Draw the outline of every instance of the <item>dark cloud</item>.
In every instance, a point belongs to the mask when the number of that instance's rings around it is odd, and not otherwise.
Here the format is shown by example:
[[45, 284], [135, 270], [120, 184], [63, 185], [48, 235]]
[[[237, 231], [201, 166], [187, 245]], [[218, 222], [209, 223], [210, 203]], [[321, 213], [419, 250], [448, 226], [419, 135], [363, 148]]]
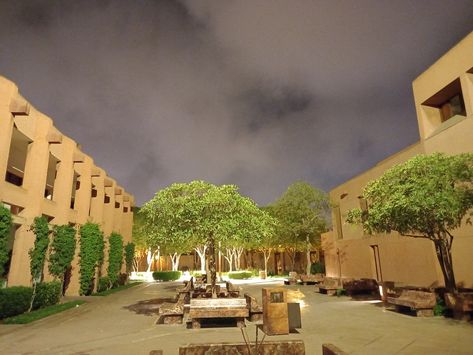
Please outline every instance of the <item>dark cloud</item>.
[[473, 7], [472, 0], [415, 2], [409, 1], [281, 1], [277, 0], [231, 1], [63, 1], [31, 0], [27, 1], [0, 1], [0, 74], [16, 82], [23, 94], [40, 110], [52, 117], [59, 129], [79, 142], [88, 153], [142, 203], [159, 189], [175, 181], [203, 179], [216, 183], [234, 183], [261, 204], [275, 199], [292, 181], [303, 179], [324, 189], [331, 188], [418, 139], [411, 89], [411, 81], [472, 29]]

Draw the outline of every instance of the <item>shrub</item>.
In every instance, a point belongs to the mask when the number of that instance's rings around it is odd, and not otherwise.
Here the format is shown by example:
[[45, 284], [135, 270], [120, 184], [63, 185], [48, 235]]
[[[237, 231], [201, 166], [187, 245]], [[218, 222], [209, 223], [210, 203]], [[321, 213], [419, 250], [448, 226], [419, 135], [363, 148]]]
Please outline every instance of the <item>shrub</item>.
[[127, 243], [125, 247], [125, 256], [126, 272], [129, 273], [132, 271], [133, 262], [135, 250], [135, 247], [134, 243]]
[[250, 271], [234, 271], [228, 273], [228, 278], [231, 279], [248, 279], [252, 277], [253, 275], [254, 274]]
[[311, 271], [310, 269], [311, 274], [315, 274], [320, 273], [324, 274], [325, 272], [325, 265], [323, 263], [317, 262], [319, 263], [315, 263], [311, 264]]
[[347, 295], [347, 294], [346, 290], [342, 288], [338, 288], [336, 291], [336, 296], [338, 297], [342, 296]]
[[111, 281], [109, 277], [107, 276], [103, 276], [105, 277], [100, 277], [98, 281], [97, 292], [101, 292], [105, 291], [109, 289], [111, 285]]
[[3, 289], [0, 289], [0, 318], [4, 318], [21, 314], [25, 312], [29, 309], [33, 291], [31, 287], [17, 286], [7, 288]]
[[123, 237], [116, 233], [112, 233], [109, 238], [109, 257], [108, 261], [107, 274], [110, 280], [111, 285], [115, 288], [118, 284], [118, 280], [123, 261]]
[[154, 271], [152, 275], [154, 280], [161, 281], [173, 281], [178, 280], [181, 276], [181, 272], [179, 271]]
[[36, 217], [33, 224], [31, 228], [35, 235], [34, 247], [29, 250], [30, 262], [30, 270], [32, 278], [34, 283], [40, 280], [42, 276], [44, 264], [46, 256], [46, 252], [49, 244], [49, 228], [47, 219], [44, 217]]
[[118, 281], [118, 285], [121, 286], [125, 285], [127, 283], [128, 279], [128, 274], [126, 273], [120, 273], [119, 276]]
[[441, 297], [437, 297], [437, 302], [435, 306], [433, 307], [433, 311], [435, 316], [441, 316], [445, 315], [446, 311], [447, 311], [447, 307], [444, 301]]
[[8, 242], [12, 223], [11, 213], [9, 209], [0, 204], [0, 277], [4, 275], [6, 270], [7, 264], [9, 260], [8, 246]]
[[42, 282], [37, 284], [36, 289], [35, 297], [33, 303], [33, 309], [37, 309], [57, 304], [59, 302], [62, 289], [62, 283], [58, 281], [53, 281], [51, 282]]

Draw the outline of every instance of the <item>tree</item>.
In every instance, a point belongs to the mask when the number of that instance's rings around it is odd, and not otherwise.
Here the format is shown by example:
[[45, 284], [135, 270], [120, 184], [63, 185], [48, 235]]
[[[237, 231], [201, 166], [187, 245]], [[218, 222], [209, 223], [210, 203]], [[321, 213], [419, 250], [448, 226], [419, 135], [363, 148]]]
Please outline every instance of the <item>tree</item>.
[[4, 276], [8, 267], [7, 264], [9, 260], [8, 244], [8, 240], [9, 240], [12, 222], [11, 211], [0, 203], [0, 277]]
[[155, 257], [159, 260], [161, 254], [160, 246], [156, 244], [156, 240], [153, 238], [148, 238], [144, 216], [144, 215], [140, 213], [140, 208], [135, 207], [133, 210], [133, 220], [134, 220], [132, 232], [132, 236], [135, 247], [134, 261], [135, 267], [135, 271], [139, 271], [138, 267], [140, 260], [145, 259], [146, 261], [147, 267], [146, 271], [150, 273]]
[[47, 219], [44, 217], [36, 217], [31, 227], [31, 229], [35, 235], [34, 247], [29, 250], [30, 264], [30, 270], [33, 286], [33, 294], [30, 305], [29, 312], [32, 309], [36, 293], [36, 288], [38, 283], [41, 282], [43, 275], [43, 270], [45, 262], [46, 257], [46, 253], [49, 243], [49, 227]]
[[215, 247], [219, 242], [224, 246], [240, 241], [259, 240], [263, 234], [272, 232], [270, 221], [271, 217], [259, 209], [251, 199], [241, 196], [236, 186], [232, 185], [216, 186], [203, 181], [195, 181], [188, 183], [176, 183], [158, 192], [153, 199], [144, 204], [141, 211], [145, 217], [149, 237], [154, 239], [157, 244], [171, 242], [176, 245], [191, 247], [206, 245], [208, 250], [210, 277], [215, 296], [216, 269], [215, 264]]
[[327, 220], [329, 204], [327, 194], [305, 182], [296, 182], [289, 186], [287, 190], [275, 203], [270, 206], [270, 211], [275, 218], [279, 221], [279, 226], [277, 232], [279, 241], [289, 253], [291, 261], [291, 269], [294, 270], [295, 258], [295, 252], [305, 249], [307, 254], [307, 274], [310, 274], [310, 265], [311, 267], [310, 252], [313, 246], [320, 248], [320, 235], [327, 230]]
[[127, 274], [131, 273], [133, 267], [133, 263], [135, 251], [135, 244], [131, 242], [130, 242], [126, 244], [124, 252], [125, 254], [125, 260], [126, 270]]
[[464, 154], [453, 156], [438, 153], [431, 155], [419, 155], [386, 171], [380, 178], [369, 183], [363, 190], [363, 197], [368, 201], [368, 209], [364, 210], [356, 209], [349, 211], [347, 218], [348, 223], [360, 223], [368, 233], [386, 233], [397, 232], [402, 236], [414, 238], [424, 238], [432, 241], [435, 247], [436, 255], [442, 271], [446, 288], [450, 292], [457, 292], [453, 268], [451, 249], [454, 237], [452, 231], [461, 226], [462, 220], [473, 206], [473, 154]]
[[[275, 250], [279, 249], [279, 245], [280, 241], [274, 233], [263, 235], [259, 243], [250, 246], [254, 249], [259, 251], [263, 253], [264, 265], [264, 271], [267, 276], [268, 270], [268, 262], [271, 255]], [[261, 207], [261, 209], [270, 215], [274, 215], [274, 211], [272, 210], [272, 206]], [[273, 219], [273, 227], [276, 231], [279, 226], [277, 222], [277, 219]]]
[[64, 284], [64, 277], [67, 270], [71, 265], [75, 253], [76, 245], [76, 240], [75, 238], [76, 230], [69, 225], [53, 226], [53, 238], [51, 244], [51, 249], [49, 259], [49, 264], [48, 268], [51, 275], [60, 280], [62, 286], [60, 291], [63, 292]]
[[88, 222], [80, 227], [80, 251], [79, 255], [80, 259], [80, 295], [88, 295], [93, 287], [94, 274], [96, 273], [97, 267], [101, 266], [103, 262], [104, 246], [103, 234], [97, 224]]

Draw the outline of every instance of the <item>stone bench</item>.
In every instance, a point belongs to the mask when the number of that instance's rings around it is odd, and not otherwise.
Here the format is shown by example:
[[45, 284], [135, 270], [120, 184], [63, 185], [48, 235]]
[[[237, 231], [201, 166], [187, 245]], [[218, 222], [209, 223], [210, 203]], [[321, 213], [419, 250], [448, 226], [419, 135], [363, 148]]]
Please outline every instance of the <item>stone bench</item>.
[[436, 297], [435, 293], [431, 292], [416, 290], [402, 290], [398, 297], [387, 297], [387, 302], [396, 306], [396, 310], [400, 311], [402, 307], [407, 307], [416, 312], [416, 316], [433, 316], [433, 308], [436, 304]]
[[[249, 345], [243, 342], [237, 343], [217, 343], [195, 344], [187, 344], [189, 345], [179, 347], [179, 355], [202, 355], [211, 354], [216, 355], [239, 354], [256, 354], [255, 344], [253, 343]], [[282, 340], [280, 341], [265, 341], [261, 344], [258, 344], [258, 355], [305, 355], [305, 348], [303, 340]], [[250, 347], [250, 352], [248, 351], [248, 347]]]
[[192, 324], [192, 329], [200, 328], [202, 319], [217, 318], [235, 318], [237, 322], [237, 326], [241, 327], [244, 326], [244, 319], [249, 316], [249, 310], [247, 307], [247, 303], [245, 298], [211, 298], [209, 299], [193, 299], [190, 301], [189, 314], [189, 319]]
[[343, 287], [346, 291], [348, 295], [365, 294], [374, 294], [379, 293], [379, 288], [376, 280], [372, 279], [350, 279], [352, 280], [347, 280], [343, 282]]
[[308, 275], [304, 274], [299, 276], [302, 284], [305, 285], [314, 285], [323, 282], [324, 278], [324, 274], [314, 274]]
[[168, 302], [164, 302], [159, 308], [158, 312], [159, 316], [156, 324], [180, 324], [183, 322], [184, 310], [185, 310], [184, 306], [188, 299], [186, 294], [181, 294], [178, 299], [175, 303]]
[[229, 298], [230, 297], [239, 297], [240, 293], [240, 288], [233, 285], [230, 281], [226, 281], [226, 292]]
[[292, 285], [297, 284], [297, 283], [299, 280], [299, 276], [297, 272], [289, 272], [288, 279], [285, 279], [284, 282], [285, 285]]
[[342, 288], [342, 285], [340, 279], [336, 278], [334, 278], [326, 277], [323, 282], [317, 285], [316, 286], [316, 292], [325, 293], [323, 294], [331, 295], [335, 295], [337, 290]]
[[247, 306], [249, 310], [249, 316], [250, 321], [258, 321], [263, 319], [263, 309], [262, 307], [255, 298], [250, 295], [246, 293], [245, 292], [244, 296], [246, 300]]

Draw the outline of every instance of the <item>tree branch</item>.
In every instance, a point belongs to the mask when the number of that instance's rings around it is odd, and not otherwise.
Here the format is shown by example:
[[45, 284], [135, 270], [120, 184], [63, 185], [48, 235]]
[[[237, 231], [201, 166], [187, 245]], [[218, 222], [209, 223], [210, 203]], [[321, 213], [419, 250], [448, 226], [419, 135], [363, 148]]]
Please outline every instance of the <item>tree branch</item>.
[[398, 233], [402, 236], [414, 238], [422, 238], [431, 239], [430, 237], [423, 235], [414, 235], [410, 234]]

